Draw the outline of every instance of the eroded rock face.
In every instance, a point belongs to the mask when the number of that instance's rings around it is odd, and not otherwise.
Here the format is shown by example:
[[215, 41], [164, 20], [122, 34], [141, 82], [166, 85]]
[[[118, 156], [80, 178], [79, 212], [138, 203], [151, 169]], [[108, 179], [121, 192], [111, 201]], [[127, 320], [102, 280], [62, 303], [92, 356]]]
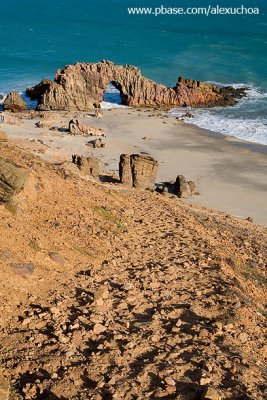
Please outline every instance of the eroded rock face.
[[119, 169], [120, 182], [126, 186], [132, 187], [133, 185], [132, 171], [131, 164], [131, 156], [127, 154], [123, 154], [120, 156]]
[[120, 158], [119, 170], [120, 176], [120, 181], [125, 185], [139, 189], [154, 189], [155, 182], [158, 168], [158, 162], [151, 157], [138, 154], [128, 155], [123, 153]]
[[176, 193], [179, 198], [186, 198], [196, 194], [198, 194], [195, 183], [192, 181], [186, 181], [185, 177], [182, 175], [178, 175], [176, 179], [175, 186]]
[[100, 171], [99, 166], [98, 160], [96, 158], [92, 157], [86, 157], [77, 155], [73, 155], [72, 158], [72, 162], [77, 165], [81, 172], [87, 175], [88, 174], [94, 177], [95, 178], [99, 178]]
[[38, 99], [37, 110], [73, 110], [88, 111], [94, 107], [98, 107], [103, 99], [104, 93], [110, 83], [114, 84], [121, 94], [122, 104], [130, 106], [166, 106], [170, 107], [175, 106], [189, 106], [196, 107], [207, 106], [230, 105], [235, 104], [237, 98], [245, 94], [244, 89], [223, 88], [193, 80], [180, 78], [174, 88], [169, 88], [162, 84], [157, 83], [143, 76], [139, 68], [128, 65], [123, 66], [115, 65], [109, 61], [103, 60], [102, 62], [96, 63], [77, 63], [74, 65], [69, 65], [62, 69], [57, 71], [55, 77], [54, 81], [44, 80], [34, 87], [27, 89], [27, 95], [33, 99]]
[[28, 177], [28, 173], [22, 168], [12, 163], [5, 160], [4, 158], [0, 157], [0, 203], [7, 203], [11, 201], [14, 195], [20, 192], [24, 187]]
[[7, 96], [3, 104], [3, 108], [5, 111], [18, 112], [22, 112], [27, 110], [26, 104], [25, 103], [19, 94], [20, 93], [14, 92], [10, 92]]

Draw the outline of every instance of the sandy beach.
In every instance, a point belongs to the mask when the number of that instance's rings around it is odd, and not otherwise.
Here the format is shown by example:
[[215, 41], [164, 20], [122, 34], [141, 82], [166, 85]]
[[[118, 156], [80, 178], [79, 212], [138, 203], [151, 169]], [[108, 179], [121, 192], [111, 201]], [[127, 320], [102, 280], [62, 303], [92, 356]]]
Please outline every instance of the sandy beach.
[[73, 117], [78, 116], [82, 123], [104, 129], [107, 136], [104, 141], [107, 145], [103, 148], [92, 149], [85, 145], [92, 138], [81, 136], [72, 136], [66, 132], [52, 131], [46, 128], [36, 128], [35, 124], [40, 118], [24, 119], [22, 126], [13, 126], [2, 124], [1, 129], [6, 131], [10, 139], [31, 140], [41, 140], [45, 147], [39, 155], [44, 159], [55, 162], [64, 160], [71, 161], [71, 154], [88, 155], [93, 155], [101, 161], [103, 171], [113, 171], [118, 174], [118, 165], [120, 153], [147, 153], [159, 161], [159, 168], [157, 182], [175, 180], [176, 176], [182, 174], [189, 180], [193, 180], [197, 185], [200, 195], [192, 197], [186, 201], [225, 212], [241, 218], [251, 217], [256, 223], [267, 226], [267, 181], [266, 177], [267, 167], [267, 147], [246, 142], [204, 130], [192, 125], [180, 121], [164, 112], [154, 111], [150, 109], [126, 109], [103, 110], [103, 116], [100, 120], [87, 113], [50, 112], [46, 114], [46, 122], [58, 128], [67, 128], [69, 120]]

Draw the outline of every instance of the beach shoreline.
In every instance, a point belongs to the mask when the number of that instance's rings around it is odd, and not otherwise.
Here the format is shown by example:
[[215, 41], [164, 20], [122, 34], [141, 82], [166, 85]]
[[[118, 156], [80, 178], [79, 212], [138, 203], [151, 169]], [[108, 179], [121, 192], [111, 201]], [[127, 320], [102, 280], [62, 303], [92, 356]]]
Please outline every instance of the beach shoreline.
[[267, 184], [266, 180], [267, 162], [267, 146], [247, 142], [220, 134], [216, 134], [193, 125], [178, 120], [173, 116], [154, 109], [118, 108], [110, 110], [102, 110], [104, 116], [100, 119], [93, 117], [88, 113], [72, 112], [45, 112], [45, 120], [60, 129], [68, 128], [68, 121], [74, 116], [78, 116], [82, 123], [104, 129], [108, 136], [104, 140], [106, 144], [105, 148], [92, 149], [85, 145], [91, 137], [75, 136], [56, 130], [52, 131], [46, 128], [36, 128], [35, 124], [41, 118], [24, 119], [22, 126], [1, 125], [1, 129], [5, 131], [10, 139], [21, 142], [22, 146], [32, 146], [31, 142], [40, 140], [39, 145], [43, 144], [43, 151], [40, 156], [50, 162], [56, 162], [71, 161], [72, 154], [76, 154], [96, 157], [101, 160], [102, 169], [118, 175], [119, 155], [125, 153], [143, 153], [148, 154], [159, 161], [159, 167], [157, 183], [175, 180], [177, 175], [184, 175], [187, 180], [194, 180], [201, 195], [184, 200], [190, 203], [221, 211], [243, 219], [250, 217], [260, 225], [267, 226]]

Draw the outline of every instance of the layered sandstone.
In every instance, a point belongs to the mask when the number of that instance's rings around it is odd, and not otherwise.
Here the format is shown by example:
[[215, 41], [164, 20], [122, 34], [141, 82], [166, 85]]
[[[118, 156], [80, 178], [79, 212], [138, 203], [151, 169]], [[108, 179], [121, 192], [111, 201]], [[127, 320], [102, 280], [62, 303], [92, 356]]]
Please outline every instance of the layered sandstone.
[[87, 175], [88, 174], [98, 179], [100, 173], [99, 164], [97, 159], [93, 157], [88, 157], [76, 155], [72, 155], [72, 162], [77, 165], [77, 166], [83, 174]]
[[87, 111], [95, 107], [99, 107], [108, 86], [111, 82], [120, 92], [121, 98], [123, 104], [129, 106], [165, 106], [169, 107], [176, 106], [189, 106], [193, 107], [210, 106], [222, 106], [235, 104], [237, 98], [244, 95], [244, 89], [235, 89], [231, 87], [226, 87], [222, 88], [209, 84], [183, 78], [179, 78], [177, 83], [174, 88], [169, 88], [162, 84], [157, 83], [143, 76], [139, 68], [129, 65], [122, 66], [116, 65], [109, 61], [103, 60], [102, 62], [94, 63], [77, 63], [73, 65], [69, 65], [56, 72], [54, 81], [44, 80], [34, 87], [27, 89], [27, 95], [32, 99], [38, 100], [37, 110], [74, 110]]
[[155, 182], [157, 174], [158, 166], [158, 162], [151, 157], [138, 154], [128, 155], [123, 153], [120, 158], [119, 168], [120, 178], [121, 183], [128, 186], [133, 187], [137, 189], [154, 189]]

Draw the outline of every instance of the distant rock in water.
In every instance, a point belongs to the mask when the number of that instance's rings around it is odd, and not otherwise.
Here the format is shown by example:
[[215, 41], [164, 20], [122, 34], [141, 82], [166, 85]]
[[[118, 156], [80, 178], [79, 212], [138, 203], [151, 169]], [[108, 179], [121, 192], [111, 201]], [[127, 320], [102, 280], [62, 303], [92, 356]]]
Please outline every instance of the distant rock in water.
[[95, 107], [99, 107], [104, 98], [104, 94], [111, 82], [119, 91], [121, 96], [122, 104], [134, 107], [165, 106], [169, 107], [178, 106], [205, 107], [234, 105], [237, 99], [245, 95], [245, 89], [235, 89], [231, 87], [221, 87], [189, 79], [179, 78], [175, 87], [169, 88], [162, 84], [157, 83], [143, 76], [139, 68], [129, 65], [122, 66], [116, 65], [109, 61], [103, 60], [102, 62], [94, 63], [77, 63], [73, 65], [69, 65], [56, 72], [54, 82], [46, 79], [35, 86], [27, 89], [27, 95], [33, 100], [38, 100], [37, 110], [74, 110], [87, 111]]
[[3, 104], [3, 108], [5, 111], [18, 112], [22, 112], [27, 110], [26, 104], [25, 103], [19, 94], [20, 93], [14, 92], [10, 92], [7, 96]]

